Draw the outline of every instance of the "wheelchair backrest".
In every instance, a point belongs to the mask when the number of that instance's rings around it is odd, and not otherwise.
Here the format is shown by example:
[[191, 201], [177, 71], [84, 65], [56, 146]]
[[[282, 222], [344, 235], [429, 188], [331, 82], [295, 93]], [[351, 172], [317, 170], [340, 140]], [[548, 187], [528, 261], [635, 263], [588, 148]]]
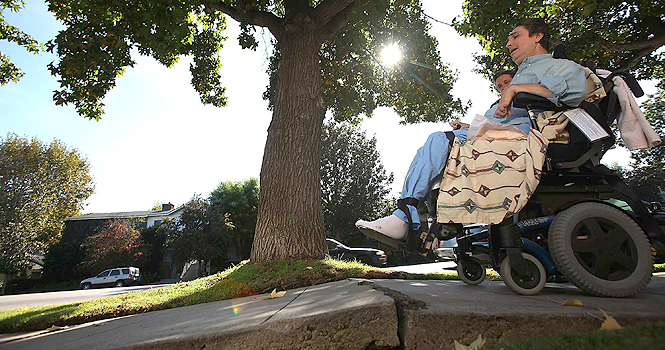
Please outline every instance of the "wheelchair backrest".
[[[556, 144], [551, 144], [547, 152], [554, 169], [572, 169], [590, 161], [592, 166], [598, 166], [603, 155], [616, 143], [616, 136], [611, 126], [617, 119], [621, 110], [617, 94], [613, 91], [614, 87], [613, 77], [620, 76], [627, 83], [634, 95], [638, 97], [642, 96], [643, 92], [636, 79], [628, 72], [614, 72], [605, 77], [601, 78], [596, 67], [588, 61], [583, 64], [585, 69], [588, 87], [587, 96], [580, 106], [611, 136], [608, 138], [591, 142], [571, 123], [566, 126], [569, 136], [569, 141], [568, 145]], [[554, 51], [554, 58], [566, 58], [565, 47], [557, 47]]]

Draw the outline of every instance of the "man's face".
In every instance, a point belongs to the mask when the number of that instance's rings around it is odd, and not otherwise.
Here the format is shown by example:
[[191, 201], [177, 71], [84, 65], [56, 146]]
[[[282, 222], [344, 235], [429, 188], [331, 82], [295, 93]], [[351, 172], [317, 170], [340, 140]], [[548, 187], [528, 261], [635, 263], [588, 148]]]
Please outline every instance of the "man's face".
[[536, 33], [529, 37], [529, 31], [523, 26], [518, 26], [510, 33], [507, 45], [506, 45], [513, 60], [516, 64], [520, 65], [525, 58], [538, 54], [538, 41], [543, 37], [543, 33]]
[[512, 76], [511, 75], [506, 73], [507, 74], [503, 74], [498, 77], [497, 78], [495, 82], [495, 86], [499, 91], [501, 93], [510, 85], [512, 80]]

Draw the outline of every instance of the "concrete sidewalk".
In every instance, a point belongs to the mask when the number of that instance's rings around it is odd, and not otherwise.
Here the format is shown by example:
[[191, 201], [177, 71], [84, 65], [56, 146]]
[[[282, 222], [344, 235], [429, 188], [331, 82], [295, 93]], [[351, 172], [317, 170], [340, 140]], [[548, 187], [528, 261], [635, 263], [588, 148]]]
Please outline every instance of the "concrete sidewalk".
[[[665, 273], [655, 274], [649, 286], [635, 297], [626, 299], [588, 297], [570, 284], [548, 284], [540, 295], [528, 297], [515, 295], [501, 282], [484, 282], [478, 286], [469, 286], [460, 281], [348, 280], [288, 291], [284, 298], [265, 300], [265, 296], [244, 298], [153, 312], [74, 327], [60, 331], [5, 335], [0, 340], [0, 348], [5, 349], [151, 349], [392, 349], [400, 347], [407, 349], [452, 349], [453, 339], [468, 344], [481, 334], [492, 344], [554, 333], [563, 330], [581, 331], [598, 329], [602, 323], [601, 308], [614, 317], [623, 325], [647, 321], [665, 323]], [[578, 299], [584, 303], [584, 307], [562, 306], [563, 299]]]
[[398, 346], [396, 308], [393, 299], [367, 286], [358, 286], [358, 281], [342, 281], [288, 291], [285, 297], [265, 300], [266, 295], [249, 297], [152, 312], [88, 324], [54, 332], [38, 332], [3, 336], [0, 342], [0, 349], [44, 349], [82, 349], [97, 350], [123, 348], [142, 349], [260, 349], [295, 349], [299, 348], [320, 349], [363, 349], [372, 344], [389, 348]]
[[[454, 339], [469, 345], [480, 333], [491, 344], [531, 338], [535, 335], [544, 336], [557, 334], [563, 331], [583, 332], [599, 329], [604, 319], [601, 308], [624, 326], [637, 323], [650, 322], [665, 324], [665, 273], [655, 274], [647, 288], [632, 298], [608, 298], [594, 297], [583, 293], [570, 283], [548, 283], [542, 292], [534, 296], [519, 296], [512, 292], [501, 281], [486, 281], [476, 286], [467, 285], [461, 281], [437, 281], [427, 280], [417, 281], [375, 280], [368, 282], [379, 288], [408, 296], [409, 300], [401, 307], [398, 301], [400, 337], [405, 349], [452, 349]], [[583, 303], [583, 307], [562, 305], [563, 301], [577, 299]], [[424, 308], [419, 307], [412, 300], [427, 301]]]

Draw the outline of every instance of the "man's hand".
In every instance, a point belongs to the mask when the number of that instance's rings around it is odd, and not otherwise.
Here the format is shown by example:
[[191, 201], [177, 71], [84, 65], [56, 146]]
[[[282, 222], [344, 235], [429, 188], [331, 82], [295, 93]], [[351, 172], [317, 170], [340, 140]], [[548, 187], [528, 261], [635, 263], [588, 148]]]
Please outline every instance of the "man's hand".
[[519, 92], [525, 92], [548, 98], [554, 97], [554, 94], [548, 89], [539, 84], [514, 84], [505, 89], [501, 94], [501, 98], [498, 103], [496, 112], [493, 116], [496, 118], [504, 118], [509, 115], [511, 115], [511, 105], [513, 97]]
[[502, 91], [501, 97], [497, 105], [497, 109], [493, 116], [496, 118], [504, 118], [511, 114], [511, 104], [513, 98], [517, 92], [516, 85], [511, 85], [507, 88]]
[[454, 121], [449, 123], [453, 130], [466, 129], [470, 128], [470, 124], [465, 123], [457, 121]]

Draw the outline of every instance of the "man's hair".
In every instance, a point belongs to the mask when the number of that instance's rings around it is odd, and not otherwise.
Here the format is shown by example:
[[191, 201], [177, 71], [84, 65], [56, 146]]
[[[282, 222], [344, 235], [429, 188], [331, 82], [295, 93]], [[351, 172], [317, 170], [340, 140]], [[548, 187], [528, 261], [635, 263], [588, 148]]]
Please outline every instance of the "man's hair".
[[545, 49], [549, 51], [550, 38], [551, 38], [549, 27], [543, 18], [527, 18], [519, 21], [515, 24], [515, 28], [519, 26], [525, 27], [529, 31], [529, 36], [533, 36], [534, 34], [541, 33], [543, 34], [543, 38], [539, 42]]
[[513, 70], [500, 70], [496, 72], [495, 72], [492, 77], [492, 81], [494, 82], [502, 75], [507, 74], [511, 76], [511, 78], [514, 77], [515, 73], [515, 71]]

